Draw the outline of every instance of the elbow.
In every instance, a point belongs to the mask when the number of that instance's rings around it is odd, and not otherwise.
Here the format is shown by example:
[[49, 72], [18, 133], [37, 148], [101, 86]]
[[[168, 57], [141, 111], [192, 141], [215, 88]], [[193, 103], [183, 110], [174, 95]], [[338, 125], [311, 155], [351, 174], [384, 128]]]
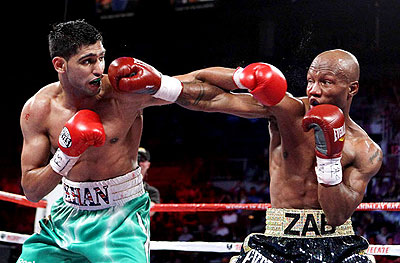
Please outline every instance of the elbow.
[[35, 203], [39, 202], [41, 199], [41, 198], [32, 197], [30, 198], [27, 197], [28, 200]]
[[42, 198], [42, 196], [38, 196], [40, 195], [33, 193], [35, 192], [30, 192], [25, 189], [24, 190], [24, 194], [27, 199], [28, 200], [32, 202], [39, 202]]
[[27, 199], [28, 200], [32, 202], [39, 202], [43, 197], [38, 194], [33, 187], [29, 187], [29, 185], [25, 183], [24, 184], [24, 180], [22, 180], [21, 185], [23, 189], [24, 194]]

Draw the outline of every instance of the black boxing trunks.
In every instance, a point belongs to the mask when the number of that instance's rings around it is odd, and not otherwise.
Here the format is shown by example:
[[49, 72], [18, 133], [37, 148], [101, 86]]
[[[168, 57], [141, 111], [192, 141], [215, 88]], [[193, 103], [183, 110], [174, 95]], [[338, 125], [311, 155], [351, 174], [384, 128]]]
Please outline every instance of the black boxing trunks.
[[287, 263], [300, 263], [344, 262], [348, 263], [353, 262], [373, 262], [370, 257], [363, 253], [368, 247], [368, 242], [362, 237], [355, 235], [349, 218], [343, 225], [336, 227], [332, 227], [327, 224], [323, 210], [280, 209], [272, 208], [267, 210], [266, 219], [266, 230], [264, 234], [260, 233], [254, 233], [247, 236], [244, 242], [239, 256], [233, 257], [229, 263], [268, 263], [272, 262]]

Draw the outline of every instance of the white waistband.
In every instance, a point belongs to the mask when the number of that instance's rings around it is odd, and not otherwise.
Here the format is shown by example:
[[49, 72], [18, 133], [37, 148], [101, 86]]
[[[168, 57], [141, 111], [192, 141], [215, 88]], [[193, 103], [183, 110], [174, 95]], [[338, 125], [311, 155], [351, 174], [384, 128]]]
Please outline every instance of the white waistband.
[[329, 237], [353, 235], [354, 234], [350, 217], [344, 224], [336, 227], [333, 227], [327, 224], [326, 217], [322, 210], [308, 209], [297, 209], [275, 208], [271, 208], [266, 210], [266, 226], [265, 235], [270, 236], [297, 238], [314, 238]]
[[143, 179], [140, 168], [140, 167], [133, 171], [121, 176], [101, 181], [89, 182], [77, 182], [71, 181], [63, 177], [62, 179], [64, 195], [63, 194], [64, 203], [77, 209], [82, 210], [100, 210], [119, 205], [122, 205], [131, 200], [144, 194]]

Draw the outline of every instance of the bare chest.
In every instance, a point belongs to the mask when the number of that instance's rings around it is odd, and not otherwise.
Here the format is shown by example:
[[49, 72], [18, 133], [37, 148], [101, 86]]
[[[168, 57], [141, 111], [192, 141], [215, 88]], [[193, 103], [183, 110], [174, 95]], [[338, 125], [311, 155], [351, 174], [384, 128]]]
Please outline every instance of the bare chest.
[[[279, 168], [283, 168], [289, 172], [286, 173], [295, 174], [313, 174], [316, 163], [314, 131], [304, 132], [300, 127], [293, 127], [289, 130], [275, 129], [274, 130], [270, 129], [270, 165], [280, 170], [281, 177], [283, 171]], [[346, 139], [342, 153], [342, 157], [341, 162], [343, 167], [349, 166], [354, 162], [356, 149], [355, 140], [350, 134], [346, 135]]]
[[[114, 110], [110, 106], [110, 108], [106, 110], [102, 108], [92, 110], [99, 114], [102, 123], [106, 134], [106, 141], [104, 146], [110, 146], [118, 143], [125, 140], [127, 136], [128, 136], [132, 133], [132, 129], [135, 129], [137, 133], [141, 134], [142, 126], [141, 116], [139, 111], [134, 113], [126, 114], [122, 114], [118, 111]], [[53, 153], [58, 147], [58, 141], [59, 135], [66, 122], [76, 113], [65, 109], [58, 109], [52, 111], [52, 113], [49, 117], [47, 123], [49, 139], [51, 143], [52, 149]]]

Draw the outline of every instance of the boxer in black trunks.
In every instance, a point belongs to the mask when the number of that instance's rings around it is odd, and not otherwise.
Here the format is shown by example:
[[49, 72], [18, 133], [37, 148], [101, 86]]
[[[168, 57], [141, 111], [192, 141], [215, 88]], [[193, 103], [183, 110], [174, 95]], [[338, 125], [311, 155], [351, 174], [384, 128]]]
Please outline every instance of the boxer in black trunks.
[[[354, 235], [349, 218], [362, 200], [368, 182], [378, 171], [382, 162], [382, 151], [366, 132], [351, 119], [349, 112], [353, 98], [358, 92], [360, 71], [358, 62], [354, 55], [346, 51], [337, 49], [321, 53], [313, 60], [307, 74], [307, 97], [295, 98], [286, 92], [286, 83], [283, 76], [266, 63], [254, 63], [244, 68], [230, 69], [217, 67], [205, 69], [177, 77], [184, 82], [207, 82], [223, 88], [199, 87], [194, 92], [187, 92], [177, 100], [178, 104], [190, 109], [212, 112], [222, 112], [248, 118], [269, 118], [270, 143], [269, 168], [271, 181], [270, 190], [272, 209], [267, 212], [267, 225], [265, 234], [252, 234], [246, 239], [240, 256], [230, 260], [233, 262], [369, 262], [368, 258], [360, 254], [368, 245], [367, 241], [360, 237]], [[240, 93], [225, 92], [239, 88], [249, 89], [252, 95]]]

